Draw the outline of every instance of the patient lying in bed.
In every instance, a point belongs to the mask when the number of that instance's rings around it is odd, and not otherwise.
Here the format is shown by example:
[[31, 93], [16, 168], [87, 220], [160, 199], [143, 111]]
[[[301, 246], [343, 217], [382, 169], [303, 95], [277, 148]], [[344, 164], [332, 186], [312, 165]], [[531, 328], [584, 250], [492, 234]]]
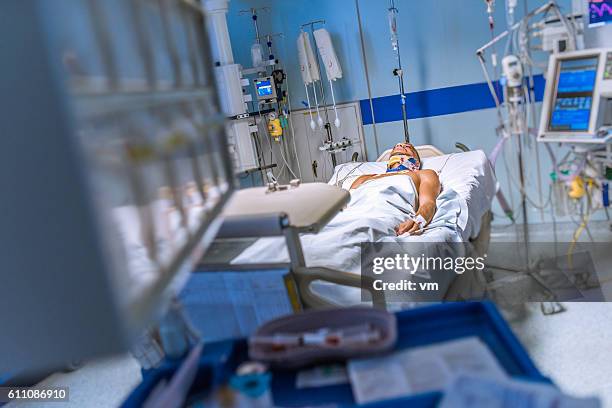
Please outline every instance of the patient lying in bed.
[[362, 175], [355, 178], [350, 185], [349, 189], [356, 189], [371, 181], [387, 177], [408, 176], [413, 184], [416, 194], [415, 201], [415, 214], [399, 224], [395, 227], [395, 232], [398, 236], [407, 233], [411, 235], [418, 235], [422, 233], [424, 228], [430, 223], [434, 216], [436, 211], [436, 200], [440, 192], [440, 181], [436, 172], [428, 169], [424, 170], [421, 169], [421, 161], [418, 152], [412, 144], [408, 143], [397, 143], [391, 152], [387, 168], [387, 172], [383, 174], [378, 174]]
[[[316, 234], [301, 234], [300, 238], [307, 267], [325, 267], [356, 274], [361, 274], [361, 243], [387, 243], [380, 247], [380, 256], [391, 255], [403, 250], [402, 243], [410, 242], [416, 248], [428, 249], [430, 243], [462, 242], [462, 236], [456, 221], [461, 211], [459, 195], [452, 189], [447, 187], [441, 192], [440, 182], [436, 171], [420, 169], [420, 159], [415, 149], [410, 146], [395, 146], [385, 174], [361, 174], [358, 169], [363, 167], [355, 163], [347, 165], [343, 171], [337, 170], [336, 178], [329, 182], [350, 191], [350, 203]], [[232, 260], [232, 264], [265, 263], [285, 263], [290, 261], [284, 238], [270, 237], [260, 239]], [[361, 290], [322, 282], [314, 282], [311, 287], [315, 293], [340, 304], [358, 304], [361, 298]], [[446, 283], [439, 281], [441, 289], [454, 278], [449, 275]], [[430, 277], [419, 275], [420, 280]], [[438, 247], [433, 245], [432, 250]]]
[[[430, 170], [420, 170], [420, 160], [415, 148], [397, 145], [387, 167], [388, 173], [378, 175], [357, 173], [358, 165], [344, 174], [337, 174], [341, 178], [335, 182], [351, 192], [350, 204], [316, 234], [301, 234], [301, 240], [307, 265], [328, 267], [360, 274], [360, 244], [366, 242], [400, 242], [404, 241], [461, 242], [461, 234], [456, 222], [460, 211], [460, 199], [452, 189], [441, 190], [437, 172]], [[288, 262], [289, 258], [283, 238], [270, 237], [260, 239], [231, 262], [236, 264], [253, 263], [269, 263]], [[428, 233], [419, 236], [424, 230]]]

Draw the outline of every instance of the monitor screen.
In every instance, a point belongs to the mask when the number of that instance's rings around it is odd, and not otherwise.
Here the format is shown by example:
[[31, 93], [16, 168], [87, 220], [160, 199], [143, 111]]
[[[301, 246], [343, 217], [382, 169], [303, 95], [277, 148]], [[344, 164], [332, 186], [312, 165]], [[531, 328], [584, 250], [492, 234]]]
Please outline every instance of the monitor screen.
[[607, 24], [612, 22], [612, 0], [588, 0], [589, 10], [589, 27], [595, 27]]
[[264, 80], [260, 81], [256, 81], [256, 87], [258, 96], [261, 97], [271, 96], [273, 94], [273, 90], [272, 85], [270, 80]]
[[598, 65], [598, 56], [569, 59], [558, 61], [557, 70], [557, 88], [549, 123], [549, 131], [564, 132], [585, 132], [589, 130], [589, 125]]

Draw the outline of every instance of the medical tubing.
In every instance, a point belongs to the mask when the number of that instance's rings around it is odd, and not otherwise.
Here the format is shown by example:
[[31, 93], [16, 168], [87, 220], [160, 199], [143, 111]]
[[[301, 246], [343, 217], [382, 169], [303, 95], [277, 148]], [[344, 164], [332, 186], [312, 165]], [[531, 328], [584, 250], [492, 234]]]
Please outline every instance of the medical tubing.
[[333, 88], [332, 80], [330, 78], [329, 81], [331, 93], [333, 105], [333, 107], [335, 114], [336, 119], [339, 120], [338, 115], [336, 104], [335, 96]]
[[570, 41], [570, 48], [576, 50], [577, 48], [577, 35], [574, 27], [570, 28], [570, 25], [565, 16], [561, 13], [560, 8], [557, 3], [557, 2], [553, 0], [552, 2], [554, 5], [554, 10], [557, 16], [564, 26], [569, 35]]
[[[528, 70], [529, 89], [525, 85], [524, 93], [526, 97], [526, 103], [530, 105], [526, 109], [527, 118], [525, 122], [526, 130], [526, 137], [531, 141], [531, 135], [529, 125], [530, 121], [534, 121], [534, 127], [535, 125], [535, 110], [533, 90], [534, 83], [533, 78], [533, 72], [530, 66]], [[539, 143], [535, 142], [536, 167], [537, 173], [537, 187], [539, 200], [541, 203], [543, 199], [542, 174], [539, 147]], [[544, 220], [544, 213], [542, 209], [540, 212], [541, 219]]]
[[509, 55], [510, 47], [511, 43], [514, 47], [513, 35], [514, 37], [513, 33], [512, 35], [509, 35], [506, 41], [506, 44], [504, 50], [504, 55]]
[[504, 155], [504, 161], [507, 175], [508, 179], [514, 187], [518, 189], [519, 192], [523, 194], [528, 202], [534, 207], [541, 210], [546, 208], [551, 202], [551, 196], [550, 193], [547, 199], [545, 203], [537, 203], [530, 197], [525, 189], [520, 186], [513, 176], [510, 170]]
[[566, 175], [560, 172], [557, 162], [551, 147], [546, 143], [547, 150], [550, 156], [553, 163], [553, 168], [556, 176], [558, 180], [563, 181], [572, 181], [577, 175], [581, 173], [584, 168], [586, 164], [586, 157], [582, 159], [582, 161], [579, 167], [574, 173]]
[[[505, 155], [504, 158], [504, 162], [508, 179], [514, 187], [518, 188], [520, 192], [524, 194], [527, 200], [531, 205], [537, 209], [542, 210], [546, 208], [551, 202], [551, 195], [549, 194], [547, 199], [543, 205], [540, 199], [540, 203], [536, 203], [527, 193], [524, 189], [520, 187], [509, 169]], [[553, 163], [553, 167], [558, 180], [565, 181], [570, 181], [574, 179], [577, 175], [581, 173], [585, 166], [586, 162], [586, 158], [585, 157], [574, 173], [567, 175], [562, 174], [559, 170], [557, 162], [551, 147], [547, 144], [545, 145]]]
[[320, 114], [319, 106], [316, 89], [316, 81], [313, 81], [313, 87], [315, 103], [315, 106], [317, 114], [317, 125], [318, 123], [320, 127], [322, 126], [321, 124], [323, 121]]
[[478, 54], [478, 58], [480, 62], [485, 78], [491, 94], [494, 100], [496, 107], [499, 121], [502, 126], [504, 125], [503, 116], [501, 110], [501, 105], [498, 97], [488, 72], [484, 58], [482, 54]]
[[283, 144], [282, 139], [281, 142], [279, 144], [279, 151], [282, 158], [289, 172], [294, 178], [298, 178], [291, 168], [291, 167], [286, 159], [286, 158], [283, 152]]
[[308, 85], [305, 83], [304, 83], [307, 99], [308, 107], [308, 111], [310, 116], [311, 122], [314, 122], [311, 105], [308, 89]]
[[[257, 137], [253, 139], [255, 139], [255, 143], [258, 156], [258, 159], [261, 159], [262, 162], [264, 167], [266, 166], [265, 159], [265, 155], [263, 152], [263, 146], [260, 139]], [[255, 119], [255, 123], [257, 126], [257, 122]]]
[[[287, 89], [287, 95], [286, 97], [288, 109], [289, 111], [287, 116], [292, 136], [292, 143], [299, 175], [301, 180], [302, 174], [301, 167], [299, 161], [298, 155], [295, 138], [295, 134], [293, 122], [292, 117], [293, 112], [292, 109], [290, 97], [291, 95], [289, 85], [289, 79], [285, 73], [285, 81]], [[286, 55], [286, 45], [285, 48], [284, 46]]]
[[442, 171], [446, 166], [451, 157], [454, 156], [455, 153], [453, 153], [449, 155], [448, 156], [440, 169], [437, 172], [439, 176], [442, 172]]
[[[509, 177], [510, 176], [506, 177], [507, 188], [510, 193], [509, 195], [510, 199], [510, 207], [515, 208], [514, 198], [514, 194], [512, 194], [512, 184]], [[506, 174], [510, 174], [510, 172], [507, 158], [507, 154], [508, 148], [502, 150], [502, 154], [504, 166], [506, 171]], [[506, 134], [509, 139], [510, 135], [507, 133], [506, 128], [502, 126], [502, 131], [505, 136]]]
[[[558, 247], [557, 249], [558, 242], [557, 225], [556, 220], [555, 211], [552, 205], [550, 207], [549, 206], [550, 214], [553, 226], [553, 235], [555, 254], [556, 259], [558, 256]], [[549, 186], [549, 194], [552, 194], [553, 184], [552, 186], [552, 182]]]
[[491, 152], [488, 157], [488, 159], [491, 164], [493, 168], [494, 171], [495, 169], [496, 162], [499, 154], [503, 149], [504, 145], [508, 138], [504, 133], [500, 138]]
[[582, 231], [586, 229], [592, 213], [588, 212], [582, 219], [582, 223], [579, 226], [575, 231], [573, 235], [572, 241], [569, 247], [567, 252], [568, 264], [570, 268], [573, 268], [573, 254], [576, 244], [582, 233]]
[[[258, 111], [260, 119], [264, 119], [264, 127], [265, 137], [268, 141], [269, 146], [271, 155], [271, 165], [274, 158], [273, 151], [271, 143], [267, 125], [268, 125], [267, 120], [261, 113], [261, 108], [259, 104], [258, 105]], [[279, 176], [282, 174], [283, 168], [279, 169]], [[273, 176], [275, 177], [273, 169], [269, 169]]]
[[289, 112], [288, 119], [291, 130], [292, 138], [292, 143], [295, 156], [296, 163], [298, 168], [298, 173], [300, 177], [301, 180], [303, 178], [302, 173], [298, 155], [296, 143], [296, 139], [294, 127], [292, 117], [291, 118], [292, 113], [291, 106], [289, 102]]
[[354, 172], [362, 166], [366, 162], [363, 162], [358, 165], [354, 167], [341, 179], [343, 180], [338, 181], [339, 177], [339, 171], [338, 174], [336, 176], [336, 182], [334, 182], [334, 185], [338, 186], [336, 187], [341, 187], [345, 180]]

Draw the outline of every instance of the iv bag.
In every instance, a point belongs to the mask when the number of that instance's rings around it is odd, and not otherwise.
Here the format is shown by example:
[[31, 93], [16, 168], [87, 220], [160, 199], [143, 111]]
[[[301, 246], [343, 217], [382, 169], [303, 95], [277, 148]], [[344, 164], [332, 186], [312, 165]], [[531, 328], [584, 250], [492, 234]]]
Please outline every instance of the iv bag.
[[251, 55], [253, 67], [259, 67], [264, 65], [263, 62], [263, 52], [262, 47], [260, 43], [254, 43], [251, 48]]
[[307, 85], [313, 82], [313, 81], [309, 67], [308, 58], [305, 41], [305, 33], [303, 32], [298, 36], [297, 45], [299, 62], [300, 66], [300, 70], [302, 77], [303, 82]]
[[341, 79], [343, 74], [336, 52], [329, 33], [326, 29], [323, 28], [316, 30], [313, 33], [315, 41], [329, 80], [334, 80]]
[[388, 15], [388, 19], [390, 34], [391, 43], [394, 51], [397, 51], [398, 47], [397, 23], [396, 20], [396, 10], [394, 9], [390, 9]]

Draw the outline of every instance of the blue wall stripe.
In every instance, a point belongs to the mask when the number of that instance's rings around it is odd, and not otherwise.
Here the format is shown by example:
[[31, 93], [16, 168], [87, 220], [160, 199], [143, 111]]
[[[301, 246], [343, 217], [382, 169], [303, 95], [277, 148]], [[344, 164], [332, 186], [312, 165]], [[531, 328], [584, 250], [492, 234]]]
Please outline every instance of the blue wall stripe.
[[[484, 109], [494, 108], [495, 104], [487, 84], [484, 82], [415, 92], [406, 94], [407, 111], [408, 119], [414, 119], [438, 116]], [[395, 95], [373, 98], [373, 106], [376, 123], [383, 123], [403, 120], [400, 102], [400, 94]], [[363, 124], [368, 125], [373, 124], [369, 99], [360, 100], [360, 105]], [[542, 75], [534, 75], [536, 101], [541, 101], [544, 93], [545, 81]], [[497, 90], [498, 85], [496, 81], [495, 85]]]

